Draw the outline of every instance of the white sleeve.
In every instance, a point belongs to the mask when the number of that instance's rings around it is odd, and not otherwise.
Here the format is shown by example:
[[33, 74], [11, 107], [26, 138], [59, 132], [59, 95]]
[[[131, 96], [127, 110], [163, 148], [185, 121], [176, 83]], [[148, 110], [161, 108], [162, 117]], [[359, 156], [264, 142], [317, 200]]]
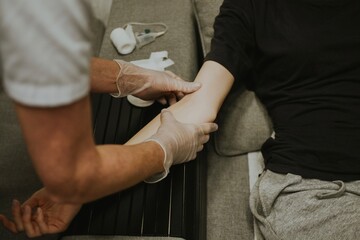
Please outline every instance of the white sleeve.
[[91, 43], [92, 33], [90, 27], [91, 9], [87, 1], [71, 0], [0, 0], [0, 54], [2, 74], [5, 90], [12, 99], [23, 104], [31, 106], [48, 107], [65, 105], [75, 101], [88, 94], [90, 85], [89, 71], [92, 52]]

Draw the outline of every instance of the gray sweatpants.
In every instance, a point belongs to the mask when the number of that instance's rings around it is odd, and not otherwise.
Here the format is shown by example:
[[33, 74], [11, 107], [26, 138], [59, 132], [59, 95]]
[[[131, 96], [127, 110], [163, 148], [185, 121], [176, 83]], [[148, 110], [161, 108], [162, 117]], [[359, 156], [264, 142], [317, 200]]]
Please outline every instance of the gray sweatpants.
[[360, 181], [348, 182], [336, 181], [330, 182], [313, 179], [304, 179], [300, 176], [291, 174], [278, 174], [268, 170], [262, 173], [252, 190], [250, 196], [250, 208], [254, 216], [255, 220], [256, 235], [258, 240], [263, 239], [271, 240], [286, 239], [296, 240], [297, 239], [305, 240], [310, 239], [319, 240], [324, 239], [329, 240], [336, 239], [360, 239]]

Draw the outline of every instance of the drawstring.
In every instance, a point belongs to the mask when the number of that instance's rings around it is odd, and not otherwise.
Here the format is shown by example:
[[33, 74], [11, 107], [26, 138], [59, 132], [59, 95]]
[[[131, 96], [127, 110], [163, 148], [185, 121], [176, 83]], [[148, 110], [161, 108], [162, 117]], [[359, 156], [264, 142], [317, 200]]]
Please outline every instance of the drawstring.
[[346, 187], [343, 181], [341, 181], [337, 180], [339, 181], [334, 181], [332, 182], [339, 186], [339, 189], [334, 192], [330, 192], [322, 193], [317, 194], [316, 197], [319, 199], [325, 199], [336, 198], [340, 197], [345, 194], [346, 188]]

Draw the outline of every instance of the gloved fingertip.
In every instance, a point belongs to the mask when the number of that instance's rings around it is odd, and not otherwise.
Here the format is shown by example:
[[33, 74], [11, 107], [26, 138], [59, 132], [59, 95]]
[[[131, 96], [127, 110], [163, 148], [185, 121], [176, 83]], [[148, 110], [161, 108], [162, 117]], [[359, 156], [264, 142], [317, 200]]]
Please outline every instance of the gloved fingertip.
[[185, 95], [183, 92], [178, 92], [177, 91], [176, 96], [179, 100], [183, 98]]
[[192, 82], [192, 85], [195, 86], [193, 87], [198, 89], [202, 86], [201, 83], [197, 82], [196, 82]]
[[176, 96], [173, 94], [171, 94], [168, 98], [168, 102], [170, 106], [176, 103], [177, 101]]
[[204, 130], [209, 133], [214, 132], [218, 130], [218, 125], [215, 123], [210, 123], [209, 126], [208, 130], [207, 128], [208, 131]]
[[167, 104], [167, 100], [163, 97], [156, 100], [160, 103], [160, 104], [165, 105]]
[[202, 84], [201, 86], [201, 83], [197, 82], [185, 82], [184, 88], [183, 92], [188, 93], [188, 92], [192, 92], [196, 91], [201, 88]]

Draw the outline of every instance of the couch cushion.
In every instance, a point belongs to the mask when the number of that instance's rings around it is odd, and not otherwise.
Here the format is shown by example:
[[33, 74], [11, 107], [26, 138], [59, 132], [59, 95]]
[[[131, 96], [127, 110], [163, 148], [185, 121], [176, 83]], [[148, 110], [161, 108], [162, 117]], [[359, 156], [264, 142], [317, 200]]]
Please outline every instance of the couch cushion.
[[210, 47], [211, 39], [214, 33], [213, 25], [214, 23], [215, 17], [219, 14], [219, 10], [221, 3], [222, 5], [223, 0], [193, 0], [194, 5], [194, 9], [197, 23], [200, 34], [200, 38], [204, 57], [210, 50]]
[[[260, 149], [262, 144], [270, 135], [272, 130], [270, 120], [265, 110], [262, 105], [253, 93], [241, 88], [241, 83], [235, 83], [232, 91], [225, 101], [218, 116], [219, 129], [215, 134], [215, 149], [219, 154], [229, 156], [236, 155], [258, 150]], [[210, 51], [210, 43], [214, 32], [213, 28], [213, 24], [216, 16], [219, 12], [219, 8], [223, 0], [194, 0], [194, 6], [198, 28], [200, 33], [204, 56]]]
[[61, 238], [61, 240], [183, 240], [183, 238], [171, 237], [143, 237], [125, 236], [95, 236], [97, 235], [92, 236], [88, 235], [90, 236], [69, 236]]
[[[149, 58], [151, 52], [167, 50], [169, 58], [173, 60], [175, 64], [167, 69], [177, 74], [185, 80], [193, 81], [199, 68], [197, 53], [196, 30], [194, 23], [194, 13], [193, 15], [191, 0], [183, 1], [174, 1], [152, 0], [151, 2], [142, 0], [120, 1], [115, 0], [111, 10], [111, 16], [122, 13], [116, 19], [110, 16], [100, 56], [111, 59], [122, 59], [128, 61]], [[111, 42], [109, 37], [112, 30], [119, 27], [123, 27], [128, 22], [141, 22], [145, 23], [160, 22], [165, 23], [168, 27], [168, 31], [163, 36], [159, 37], [153, 42], [139, 49], [135, 49], [130, 55], [121, 55], [115, 51], [115, 48]]]
[[90, 24], [93, 34], [92, 40], [93, 54], [94, 56], [98, 56], [100, 51], [101, 46], [103, 39], [105, 31], [105, 26], [102, 21], [94, 17], [92, 19], [91, 26]]
[[215, 149], [219, 155], [232, 156], [259, 150], [267, 138], [271, 135], [272, 129], [271, 121], [270, 120], [265, 109], [253, 92], [239, 89], [236, 89], [228, 95], [218, 115], [219, 130], [214, 135], [214, 139]]
[[247, 154], [232, 157], [224, 156], [218, 156], [210, 145], [207, 156], [208, 170], [207, 195], [208, 200], [207, 207], [207, 240], [234, 239], [253, 239], [253, 218], [248, 206], [249, 190], [249, 180]]

